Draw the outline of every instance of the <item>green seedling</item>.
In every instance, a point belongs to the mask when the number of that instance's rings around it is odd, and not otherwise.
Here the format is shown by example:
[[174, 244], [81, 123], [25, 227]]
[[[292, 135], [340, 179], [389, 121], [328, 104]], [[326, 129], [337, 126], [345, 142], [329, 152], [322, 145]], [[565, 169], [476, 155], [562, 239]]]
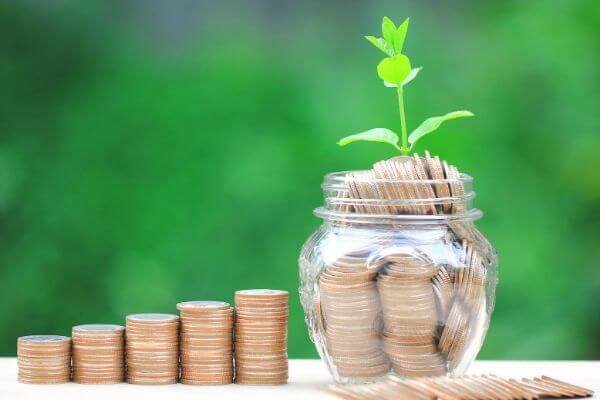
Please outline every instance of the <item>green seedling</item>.
[[436, 130], [446, 121], [463, 117], [470, 117], [474, 114], [466, 110], [455, 111], [444, 115], [428, 118], [409, 134], [407, 132], [404, 98], [404, 87], [416, 77], [423, 67], [412, 68], [410, 60], [406, 55], [402, 53], [409, 23], [409, 17], [398, 28], [388, 17], [384, 17], [382, 23], [382, 37], [366, 36], [364, 37], [387, 56], [377, 64], [377, 74], [386, 87], [396, 88], [400, 115], [401, 137], [392, 130], [385, 128], [376, 128], [363, 132], [344, 137], [337, 144], [343, 146], [356, 141], [369, 141], [387, 143], [392, 145], [403, 154], [408, 154], [419, 139]]

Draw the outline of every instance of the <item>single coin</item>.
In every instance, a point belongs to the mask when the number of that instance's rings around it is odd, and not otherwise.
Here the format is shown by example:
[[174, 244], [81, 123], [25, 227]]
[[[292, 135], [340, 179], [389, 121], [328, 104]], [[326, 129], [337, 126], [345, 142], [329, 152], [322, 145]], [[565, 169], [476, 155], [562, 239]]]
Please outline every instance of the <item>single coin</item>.
[[70, 338], [65, 336], [53, 335], [30, 335], [28, 336], [23, 336], [18, 338], [18, 342], [22, 343], [25, 345], [34, 345], [41, 344], [39, 345], [54, 344], [62, 344], [70, 342]]
[[213, 312], [219, 310], [228, 310], [231, 308], [230, 304], [225, 302], [219, 301], [188, 301], [184, 302], [177, 303], [177, 309], [184, 312], [196, 313], [201, 312]]
[[86, 324], [82, 325], [74, 326], [72, 330], [74, 334], [90, 335], [99, 334], [115, 335], [119, 335], [123, 332], [125, 328], [121, 325], [109, 324]]
[[126, 319], [128, 322], [137, 323], [153, 323], [170, 322], [174, 322], [178, 321], [179, 317], [173, 314], [153, 313], [144, 313], [142, 314], [132, 314], [127, 316]]

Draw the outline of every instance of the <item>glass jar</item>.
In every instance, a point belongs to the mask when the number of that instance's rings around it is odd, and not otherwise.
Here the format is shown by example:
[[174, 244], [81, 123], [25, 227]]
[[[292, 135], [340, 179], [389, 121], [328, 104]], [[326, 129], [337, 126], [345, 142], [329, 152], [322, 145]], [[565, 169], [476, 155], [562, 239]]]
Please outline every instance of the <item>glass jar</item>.
[[425, 158], [403, 156], [376, 163], [373, 170], [340, 172], [326, 175], [323, 183], [324, 205], [315, 210], [315, 215], [323, 219], [323, 223], [304, 245], [299, 259], [300, 271], [300, 295], [311, 339], [337, 382], [367, 382], [389, 373], [405, 377], [430, 376], [465, 372], [481, 347], [493, 310], [497, 277], [497, 257], [494, 249], [473, 224], [483, 213], [471, 206], [474, 195], [471, 177], [427, 154]]

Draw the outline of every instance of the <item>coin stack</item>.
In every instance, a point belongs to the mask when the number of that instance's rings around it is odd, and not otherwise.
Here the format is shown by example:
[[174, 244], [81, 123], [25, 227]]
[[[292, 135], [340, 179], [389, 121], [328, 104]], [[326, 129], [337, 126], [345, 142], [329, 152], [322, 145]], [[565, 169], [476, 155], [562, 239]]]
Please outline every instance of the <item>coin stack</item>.
[[[445, 325], [452, 301], [454, 296], [453, 283], [453, 279], [447, 267], [443, 265], [432, 278], [433, 289], [438, 307], [438, 327], [442, 327]], [[454, 275], [454, 270], [450, 268], [450, 272]]]
[[377, 284], [381, 298], [384, 324], [383, 345], [385, 351], [391, 361], [393, 371], [400, 375], [409, 377], [441, 375], [445, 373], [445, 360], [437, 350], [436, 345], [437, 323], [437, 309], [431, 279], [436, 273], [438, 268], [431, 261], [421, 259], [412, 255], [401, 254], [389, 255], [384, 258], [389, 262], [377, 278]]
[[381, 327], [380, 304], [375, 278], [377, 274], [377, 269], [367, 269], [367, 259], [359, 254], [342, 256], [326, 268], [319, 278], [321, 316], [323, 325], [327, 351], [337, 375], [341, 377], [368, 377], [381, 375], [389, 370], [390, 366], [387, 358], [383, 351], [380, 339]]
[[288, 377], [287, 339], [287, 328], [289, 311], [287, 291], [262, 289], [242, 290], [235, 293], [236, 318], [235, 331], [235, 382], [241, 384], [271, 385], [278, 384], [286, 384]]
[[124, 377], [124, 327], [119, 325], [96, 324], [74, 326], [72, 330], [73, 364], [73, 381], [80, 383], [99, 384], [118, 383], [123, 381]]
[[177, 308], [180, 312], [181, 328], [180, 350], [181, 354], [181, 382], [185, 384], [210, 385], [228, 384], [233, 382], [233, 308], [227, 302], [213, 301], [190, 301], [177, 304]]
[[482, 259], [477, 250], [465, 240], [462, 245], [461, 268], [456, 268], [454, 283], [454, 299], [439, 341], [439, 347], [449, 360], [451, 365], [455, 365], [461, 354], [470, 334], [480, 327], [469, 322], [478, 319], [478, 315], [485, 312], [485, 285], [487, 280]]
[[179, 376], [179, 317], [171, 314], [157, 314], [156, 313], [127, 315], [126, 320], [126, 344], [127, 382], [134, 384], [166, 384], [177, 383]]
[[32, 336], [25, 336], [18, 338], [17, 345], [18, 367], [18, 380], [22, 383], [42, 384], [63, 383], [70, 381], [71, 367], [71, 340], [69, 337], [52, 335], [34, 335]]

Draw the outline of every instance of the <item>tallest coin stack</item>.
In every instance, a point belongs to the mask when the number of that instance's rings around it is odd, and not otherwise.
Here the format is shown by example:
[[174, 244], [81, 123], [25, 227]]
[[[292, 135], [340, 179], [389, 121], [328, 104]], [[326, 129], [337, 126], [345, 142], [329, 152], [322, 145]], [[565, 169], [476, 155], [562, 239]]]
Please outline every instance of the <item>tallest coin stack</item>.
[[286, 384], [288, 377], [287, 339], [288, 307], [288, 295], [286, 291], [260, 289], [253, 290], [242, 290], [235, 293], [236, 316], [235, 337], [236, 383], [245, 384], [258, 384], [267, 385]]

